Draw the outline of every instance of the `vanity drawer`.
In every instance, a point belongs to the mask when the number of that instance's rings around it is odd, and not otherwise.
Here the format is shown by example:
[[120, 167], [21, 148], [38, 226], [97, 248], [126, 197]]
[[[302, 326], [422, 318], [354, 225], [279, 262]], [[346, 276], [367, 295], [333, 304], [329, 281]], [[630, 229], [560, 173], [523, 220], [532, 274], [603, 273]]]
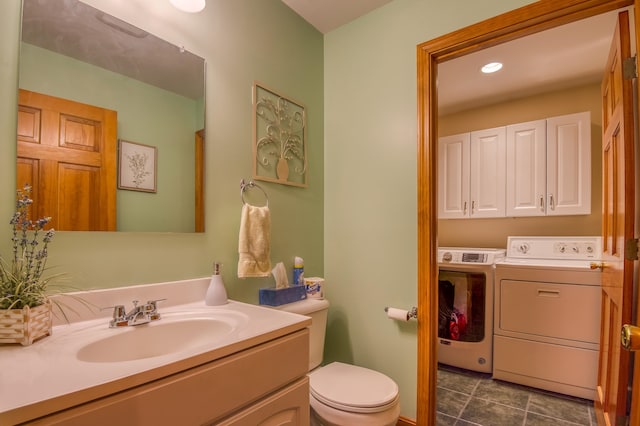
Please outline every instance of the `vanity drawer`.
[[134, 424], [138, 426], [170, 424], [181, 425], [199, 425], [214, 422], [252, 403], [306, 375], [308, 369], [309, 349], [309, 330], [305, 329], [215, 361], [112, 395], [41, 418], [26, 424], [110, 426], [120, 424]]

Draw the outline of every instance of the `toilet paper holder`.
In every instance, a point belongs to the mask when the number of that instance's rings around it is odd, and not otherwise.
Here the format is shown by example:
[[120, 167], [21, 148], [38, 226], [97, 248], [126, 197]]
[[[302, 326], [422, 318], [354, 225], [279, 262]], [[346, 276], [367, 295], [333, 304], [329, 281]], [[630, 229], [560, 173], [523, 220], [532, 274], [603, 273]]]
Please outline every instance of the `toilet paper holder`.
[[[407, 320], [414, 318], [417, 319], [417, 307], [413, 306], [410, 310], [407, 311]], [[385, 307], [384, 309], [385, 313], [387, 313], [389, 309], [389, 307]]]

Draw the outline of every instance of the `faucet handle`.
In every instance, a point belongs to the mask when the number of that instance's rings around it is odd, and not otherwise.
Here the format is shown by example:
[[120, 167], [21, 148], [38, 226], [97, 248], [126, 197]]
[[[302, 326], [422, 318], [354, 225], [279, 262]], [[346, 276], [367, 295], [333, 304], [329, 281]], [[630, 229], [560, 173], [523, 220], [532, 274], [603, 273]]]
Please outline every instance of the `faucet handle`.
[[112, 328], [119, 327], [127, 325], [126, 313], [124, 305], [117, 305], [101, 309], [113, 308], [113, 312], [112, 319], [108, 325]]
[[152, 321], [160, 319], [161, 315], [160, 314], [157, 310], [157, 302], [167, 300], [166, 298], [162, 298], [164, 299], [148, 300], [146, 306], [145, 304], [144, 310], [147, 315], [149, 315], [149, 319]]
[[113, 307], [113, 318], [116, 319], [124, 318], [124, 317], [126, 314], [124, 305], [117, 305]]
[[157, 310], [157, 303], [163, 301], [168, 300], [165, 298], [161, 298], [163, 299], [148, 300], [146, 306], [151, 306], [153, 311]]
[[113, 309], [113, 317], [114, 319], [119, 318], [121, 318], [125, 316], [125, 309], [124, 305], [113, 305], [115, 306], [111, 306], [101, 307], [100, 310], [103, 311], [109, 309]]

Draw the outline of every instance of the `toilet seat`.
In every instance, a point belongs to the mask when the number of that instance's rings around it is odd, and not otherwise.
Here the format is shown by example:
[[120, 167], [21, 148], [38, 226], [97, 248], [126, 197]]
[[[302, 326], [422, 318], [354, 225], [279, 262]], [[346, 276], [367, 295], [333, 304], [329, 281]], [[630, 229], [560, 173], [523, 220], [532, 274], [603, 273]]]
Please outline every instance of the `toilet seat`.
[[392, 379], [379, 372], [365, 368], [338, 362], [334, 362], [309, 373], [311, 395], [320, 402], [330, 407], [343, 411], [355, 413], [376, 413], [384, 411], [397, 404], [399, 397], [398, 386]]

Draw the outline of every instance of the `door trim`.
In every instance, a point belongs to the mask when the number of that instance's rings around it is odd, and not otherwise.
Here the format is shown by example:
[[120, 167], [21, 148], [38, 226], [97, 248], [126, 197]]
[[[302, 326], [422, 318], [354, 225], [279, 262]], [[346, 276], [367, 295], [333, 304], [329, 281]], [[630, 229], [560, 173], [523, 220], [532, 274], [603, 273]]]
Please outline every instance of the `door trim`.
[[418, 127], [418, 172], [417, 187], [418, 209], [418, 303], [421, 308], [418, 312], [417, 418], [417, 425], [435, 425], [436, 412], [437, 350], [437, 246], [437, 100], [436, 81], [438, 64], [473, 52], [551, 28], [635, 4], [636, 11], [640, 10], [640, 0], [541, 0], [534, 3], [417, 45]]

